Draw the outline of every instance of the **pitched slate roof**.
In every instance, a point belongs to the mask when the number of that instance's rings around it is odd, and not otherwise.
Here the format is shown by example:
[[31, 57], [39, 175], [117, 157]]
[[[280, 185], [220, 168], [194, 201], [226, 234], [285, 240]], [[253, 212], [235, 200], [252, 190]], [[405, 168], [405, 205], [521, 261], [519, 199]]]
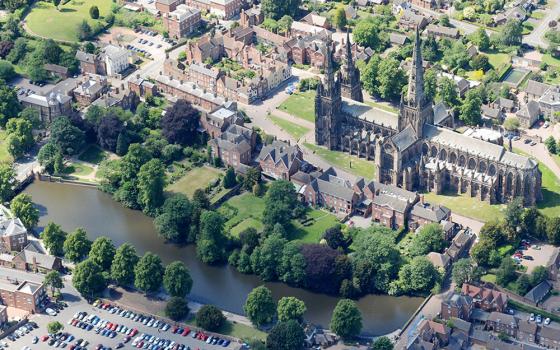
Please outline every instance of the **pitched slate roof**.
[[539, 97], [543, 95], [547, 90], [551, 88], [551, 85], [532, 80], [529, 80], [525, 89], [524, 90], [525, 92]]
[[392, 137], [391, 139], [399, 151], [405, 150], [414, 144], [418, 139], [415, 130], [409, 125], [403, 130]]
[[434, 222], [439, 222], [448, 217], [451, 212], [451, 210], [445, 206], [437, 205], [432, 206], [424, 204], [419, 202], [414, 205], [411, 211], [411, 215], [417, 216]]
[[427, 257], [434, 266], [438, 267], [445, 268], [448, 266], [450, 259], [451, 258], [447, 255], [435, 252], [431, 252], [429, 253], [428, 253]]
[[444, 102], [439, 102], [433, 106], [434, 118], [434, 125], [438, 125], [444, 122], [450, 115], [448, 111], [448, 107], [446, 106]]
[[524, 297], [534, 302], [534, 303], [538, 303], [542, 301], [548, 294], [552, 288], [552, 285], [547, 281], [543, 281], [529, 291]]
[[7, 220], [0, 223], [0, 235], [8, 237], [9, 236], [14, 236], [27, 233], [27, 230], [19, 218], [12, 218]]
[[347, 181], [332, 175], [324, 174], [318, 178], [311, 181], [310, 186], [317, 192], [329, 195], [330, 196], [342, 199], [346, 201], [350, 201], [354, 198], [355, 194], [351, 187], [351, 184]]

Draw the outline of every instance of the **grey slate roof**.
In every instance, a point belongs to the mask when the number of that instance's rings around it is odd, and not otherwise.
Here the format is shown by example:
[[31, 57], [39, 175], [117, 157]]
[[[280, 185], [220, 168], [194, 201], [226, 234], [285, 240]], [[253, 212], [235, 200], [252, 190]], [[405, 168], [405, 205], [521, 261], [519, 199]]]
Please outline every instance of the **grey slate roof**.
[[455, 328], [467, 334], [470, 332], [472, 325], [470, 322], [457, 318], [453, 317], [451, 320], [453, 324], [453, 328]]
[[517, 112], [516, 115], [521, 118], [532, 120], [536, 119], [539, 116], [540, 112], [540, 106], [538, 102], [534, 101], [529, 101], [526, 105]]
[[448, 111], [448, 109], [444, 102], [439, 102], [433, 106], [434, 118], [434, 125], [438, 125], [444, 122], [450, 115]]
[[418, 139], [417, 135], [413, 128], [409, 125], [403, 130], [392, 137], [392, 141], [395, 145], [399, 151], [402, 151], [413, 145]]
[[353, 100], [343, 99], [342, 106], [341, 108], [344, 113], [356, 118], [372, 122], [379, 125], [383, 125], [397, 130], [398, 119], [396, 114], [372, 107], [365, 104]]
[[289, 168], [292, 161], [296, 159], [301, 151], [298, 145], [293, 145], [293, 146], [281, 141], [273, 141], [273, 143], [262, 148], [257, 160], [260, 161], [264, 160], [269, 155], [275, 164], [282, 162]]
[[524, 169], [531, 169], [537, 166], [537, 163], [531, 158], [513, 153], [508, 151], [502, 146], [466, 136], [447, 129], [427, 124], [425, 124], [423, 129], [424, 137], [442, 145], [446, 145], [452, 148], [466, 151], [474, 155], [479, 155], [487, 159], [497, 161]]
[[318, 178], [311, 181], [310, 185], [315, 191], [329, 195], [350, 202], [353, 198], [355, 194], [348, 182], [340, 178], [331, 175], [327, 175], [323, 174], [322, 176]]
[[401, 198], [382, 193], [376, 195], [373, 199], [372, 203], [379, 206], [388, 207], [400, 213], [404, 213], [409, 203], [409, 202]]
[[439, 222], [445, 218], [450, 214], [451, 210], [447, 207], [438, 205], [434, 206], [425, 205], [419, 202], [414, 205], [411, 211], [411, 215], [413, 215], [435, 222]]
[[525, 89], [525, 92], [539, 97], [543, 95], [547, 90], [551, 88], [551, 86], [547, 84], [539, 82], [533, 80], [529, 80]]
[[496, 108], [492, 108], [487, 105], [482, 105], [481, 107], [482, 115], [489, 118], [494, 119], [500, 119], [503, 117], [503, 113], [500, 109]]
[[27, 231], [25, 227], [19, 218], [14, 218], [7, 220], [0, 223], [0, 235], [3, 236], [9, 237], [10, 236], [14, 236], [27, 233]]
[[547, 281], [543, 281], [529, 291], [524, 297], [534, 302], [534, 303], [538, 303], [542, 301], [548, 294], [552, 288], [551, 284]]
[[220, 73], [219, 70], [216, 70], [210, 69], [202, 65], [201, 65], [194, 63], [189, 66], [189, 70], [191, 70], [203, 75], [208, 76], [214, 79], [216, 79]]
[[57, 258], [53, 256], [36, 252], [32, 250], [23, 249], [18, 255], [22, 256], [24, 260], [27, 264], [33, 264], [35, 260], [38, 266], [49, 270], [53, 269], [57, 260]]
[[393, 32], [392, 31], [389, 35], [390, 42], [393, 44], [402, 45], [404, 45], [408, 39], [406, 35], [401, 34]]

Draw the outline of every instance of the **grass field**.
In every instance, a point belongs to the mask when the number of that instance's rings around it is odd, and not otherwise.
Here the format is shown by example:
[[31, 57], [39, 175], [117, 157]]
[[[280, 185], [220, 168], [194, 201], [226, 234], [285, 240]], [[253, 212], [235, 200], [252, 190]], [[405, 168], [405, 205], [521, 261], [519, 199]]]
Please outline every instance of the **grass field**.
[[282, 118], [274, 115], [270, 115], [269, 117], [273, 123], [280, 127], [281, 129], [285, 131], [297, 140], [298, 140], [311, 130], [307, 128], [296, 124]]
[[206, 187], [210, 182], [218, 178], [222, 175], [223, 171], [218, 169], [204, 166], [205, 167], [199, 167], [187, 172], [184, 176], [174, 183], [168, 186], [166, 190], [173, 193], [182, 193], [186, 195], [191, 198], [196, 189], [202, 189]]
[[65, 41], [78, 42], [78, 26], [85, 18], [92, 27], [97, 22], [102, 21], [90, 19], [89, 10], [92, 5], [98, 6], [100, 13], [100, 19], [110, 12], [112, 0], [71, 0], [64, 5], [60, 5], [58, 10], [51, 2], [39, 1], [32, 9], [28, 16], [25, 18], [27, 25], [32, 32], [40, 36]]
[[[255, 197], [252, 193], [247, 192], [231, 198], [218, 209], [224, 215], [229, 218], [225, 225], [226, 229], [230, 231], [231, 235], [236, 236], [241, 232], [247, 228], [252, 227], [261, 232], [264, 227], [262, 221], [265, 204], [264, 198]], [[290, 239], [308, 243], [318, 243], [321, 239], [322, 235], [326, 229], [334, 226], [339, 222], [334, 215], [325, 211], [317, 210], [309, 208], [306, 213], [307, 218], [312, 219], [310, 225], [305, 226], [297, 220], [291, 220], [291, 224], [289, 230]]]
[[107, 153], [97, 146], [98, 145], [91, 144], [79, 155], [78, 159], [82, 161], [94, 164], [100, 164], [103, 160], [107, 158]]
[[[542, 191], [543, 199], [537, 203], [537, 208], [544, 214], [550, 217], [555, 217], [560, 216], [560, 180], [547, 166], [540, 162], [539, 163], [539, 168], [542, 174]], [[528, 154], [518, 149], [514, 149], [514, 152], [528, 156]]]
[[7, 147], [7, 134], [5, 130], [0, 130], [0, 162], [12, 162], [13, 160], [12, 156], [9, 153]]
[[366, 179], [371, 179], [375, 176], [376, 170], [374, 162], [363, 159], [353, 155], [337, 151], [333, 151], [308, 143], [303, 144], [310, 150], [329, 163], [336, 167], [358, 176], [364, 177]]
[[542, 56], [542, 60], [543, 62], [548, 64], [549, 65], [557, 67], [560, 67], [560, 59], [555, 58], [551, 56], [551, 55], [547, 53]]
[[278, 109], [286, 112], [299, 118], [307, 120], [313, 123], [315, 119], [314, 112], [315, 107], [314, 105], [315, 91], [310, 90], [302, 93], [295, 93], [289, 96], [278, 108]]
[[91, 167], [87, 165], [79, 163], [71, 163], [65, 167], [64, 171], [65, 175], [70, 176], [72, 176], [81, 177], [90, 175], [93, 171], [94, 169]]
[[490, 65], [495, 69], [497, 69], [510, 61], [510, 55], [509, 55], [505, 53], [485, 53], [488, 57]]
[[540, 19], [544, 18], [545, 14], [543, 11], [534, 11], [532, 12], [530, 17], [534, 19]]
[[440, 204], [445, 206], [452, 210], [452, 212], [461, 215], [484, 221], [488, 221], [494, 219], [503, 217], [506, 206], [501, 204], [490, 205], [486, 202], [481, 201], [475, 197], [470, 197], [464, 193], [460, 195], [454, 193], [450, 193], [438, 195], [431, 192], [424, 194], [425, 200], [428, 202]]
[[[264, 332], [250, 326], [226, 320], [225, 324], [217, 332], [221, 334], [241, 339], [245, 341], [256, 339], [263, 341], [265, 341], [268, 334]], [[188, 324], [186, 325], [196, 326], [196, 320], [193, 318], [184, 323]]]

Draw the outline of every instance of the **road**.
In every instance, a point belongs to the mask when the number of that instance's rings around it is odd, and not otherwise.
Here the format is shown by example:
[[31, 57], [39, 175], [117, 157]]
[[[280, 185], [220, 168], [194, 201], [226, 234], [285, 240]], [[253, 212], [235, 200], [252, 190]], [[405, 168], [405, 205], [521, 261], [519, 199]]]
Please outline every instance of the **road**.
[[[460, 30], [464, 34], [462, 35], [467, 35], [471, 34], [480, 28], [480, 27], [470, 23], [453, 19], [452, 16], [451, 10], [448, 10], [449, 21], [452, 25]], [[415, 9], [428, 15], [438, 18], [444, 15], [440, 12], [428, 9], [422, 8], [414, 5], [410, 5]], [[486, 28], [487, 33], [490, 35], [495, 32]]]
[[553, 4], [551, 8], [547, 8], [544, 12], [545, 16], [539, 21], [537, 25], [534, 29], [530, 34], [523, 37], [523, 43], [531, 45], [536, 47], [548, 48], [548, 43], [544, 37], [545, 33], [549, 30], [548, 23], [552, 20], [557, 20], [558, 16], [560, 12], [560, 1], [553, 1]]

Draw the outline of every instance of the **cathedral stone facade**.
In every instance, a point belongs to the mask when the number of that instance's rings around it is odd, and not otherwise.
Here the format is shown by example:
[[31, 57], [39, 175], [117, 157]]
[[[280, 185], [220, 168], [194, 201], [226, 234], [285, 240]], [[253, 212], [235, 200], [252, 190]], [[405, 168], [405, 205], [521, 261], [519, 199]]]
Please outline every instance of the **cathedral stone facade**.
[[417, 29], [407, 93], [402, 95], [398, 116], [369, 106], [362, 103], [361, 86], [355, 79], [357, 72], [348, 49], [343, 70], [335, 73], [330, 50], [325, 69], [325, 79], [318, 85], [315, 103], [315, 128], [316, 144], [325, 146], [330, 149], [347, 152], [375, 161], [377, 167], [376, 180], [382, 183], [395, 185], [413, 191], [431, 191], [438, 194], [445, 193], [465, 194], [490, 203], [506, 203], [516, 197], [522, 197], [526, 206], [534, 205], [541, 197], [541, 174], [536, 161], [509, 151], [502, 146], [460, 134], [435, 122], [433, 102], [424, 93], [424, 85], [420, 37]]

